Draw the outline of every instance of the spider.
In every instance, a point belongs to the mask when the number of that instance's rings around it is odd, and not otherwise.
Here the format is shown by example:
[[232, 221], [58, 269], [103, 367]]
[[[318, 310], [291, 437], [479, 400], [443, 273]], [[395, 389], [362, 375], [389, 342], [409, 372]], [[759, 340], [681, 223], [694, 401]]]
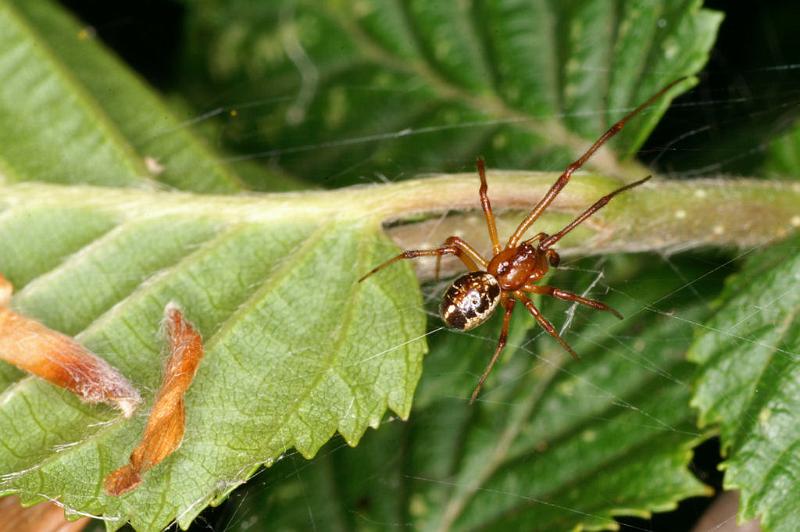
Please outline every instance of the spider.
[[382, 263], [360, 278], [359, 283], [386, 267], [400, 260], [428, 256], [437, 256], [437, 267], [442, 255], [453, 255], [460, 259], [470, 271], [456, 279], [445, 292], [440, 305], [440, 316], [448, 327], [463, 331], [472, 329], [482, 324], [501, 306], [504, 311], [502, 327], [496, 348], [471, 396], [470, 404], [474, 402], [506, 344], [511, 316], [516, 303], [520, 302], [547, 333], [551, 336], [575, 359], [580, 358], [528, 297], [528, 293], [546, 295], [611, 313], [623, 320], [622, 314], [605, 304], [552, 286], [537, 285], [551, 267], [556, 268], [561, 260], [553, 246], [567, 234], [604, 206], [616, 195], [646, 182], [651, 176], [621, 187], [601, 198], [559, 231], [550, 235], [541, 232], [526, 240], [521, 240], [524, 234], [554, 200], [576, 171], [606, 142], [620, 131], [629, 120], [656, 101], [668, 91], [686, 78], [682, 77], [670, 83], [613, 125], [576, 160], [570, 164], [514, 231], [503, 248], [499, 242], [495, 219], [489, 199], [484, 160], [478, 158], [477, 169], [480, 179], [479, 195], [493, 249], [493, 255], [488, 261], [468, 243], [456, 236], [448, 237], [440, 248], [425, 250], [407, 250]]

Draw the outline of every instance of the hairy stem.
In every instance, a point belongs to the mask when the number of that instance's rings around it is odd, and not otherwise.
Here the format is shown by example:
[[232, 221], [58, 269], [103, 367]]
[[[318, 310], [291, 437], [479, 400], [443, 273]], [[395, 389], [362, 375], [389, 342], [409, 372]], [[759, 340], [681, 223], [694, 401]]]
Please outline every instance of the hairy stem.
[[[721, 178], [684, 181], [655, 180], [620, 195], [558, 244], [561, 255], [594, 255], [615, 252], [655, 251], [673, 253], [699, 247], [743, 248], [762, 245], [783, 237], [800, 227], [800, 182]], [[488, 254], [491, 248], [484, 220], [479, 208], [477, 177], [465, 175], [435, 178], [441, 181], [419, 207], [435, 214], [411, 223], [390, 223], [387, 230], [398, 246], [405, 249], [436, 246], [450, 235], [458, 235]], [[556, 178], [556, 174], [490, 172], [490, 195], [498, 220], [498, 228], [501, 238], [510, 234], [535, 202]], [[586, 207], [621, 184], [619, 180], [593, 175], [575, 176], [544, 217], [531, 229], [531, 234], [542, 231], [552, 234], [565, 225]], [[430, 264], [422, 263], [418, 271], [422, 278], [431, 278], [434, 272]], [[390, 218], [402, 220], [408, 214], [401, 211]], [[445, 204], [437, 210], [433, 203]]]
[[[28, 208], [52, 206], [99, 209], [123, 220], [167, 215], [212, 218], [229, 223], [308, 220], [384, 223], [390, 236], [403, 248], [435, 247], [451, 234], [462, 236], [481, 250], [489, 250], [488, 237], [480, 209], [477, 175], [455, 173], [400, 182], [334, 190], [234, 196], [218, 196], [147, 190], [53, 185], [33, 183], [0, 186], [0, 211], [22, 205]], [[741, 247], [759, 246], [784, 236], [800, 226], [800, 182], [743, 179], [708, 179], [673, 181], [656, 179], [622, 194], [558, 244], [562, 254], [599, 254], [613, 252], [653, 251], [674, 252], [702, 246]], [[502, 237], [509, 234], [522, 217], [558, 176], [554, 173], [488, 171], [489, 194], [499, 218], [498, 229]], [[621, 184], [617, 179], [588, 174], [576, 175], [532, 231], [555, 232], [583, 209]], [[427, 268], [421, 269], [423, 278], [429, 275]]]

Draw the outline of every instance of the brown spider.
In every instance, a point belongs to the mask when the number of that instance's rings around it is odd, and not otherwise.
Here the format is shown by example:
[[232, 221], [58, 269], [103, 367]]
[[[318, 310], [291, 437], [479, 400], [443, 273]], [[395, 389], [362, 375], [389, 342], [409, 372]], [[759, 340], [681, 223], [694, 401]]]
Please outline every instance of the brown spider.
[[534, 284], [546, 274], [549, 268], [558, 266], [560, 258], [552, 246], [576, 227], [609, 202], [615, 195], [646, 182], [651, 176], [621, 187], [601, 198], [561, 230], [552, 235], [541, 233], [521, 242], [522, 236], [547, 208], [566, 185], [574, 172], [581, 167], [603, 144], [620, 131], [630, 119], [652, 104], [674, 86], [686, 78], [679, 78], [666, 86], [613, 125], [579, 158], [568, 166], [549, 190], [539, 201], [512, 234], [504, 248], [499, 243], [495, 220], [487, 193], [487, 184], [483, 159], [478, 159], [477, 167], [481, 183], [479, 194], [493, 248], [493, 256], [487, 261], [472, 247], [457, 236], [448, 237], [441, 248], [429, 250], [407, 250], [377, 266], [361, 278], [360, 282], [382, 269], [399, 260], [428, 256], [437, 256], [437, 264], [442, 255], [453, 255], [459, 258], [470, 271], [456, 279], [446, 291], [440, 305], [440, 315], [448, 327], [464, 331], [474, 328], [486, 321], [500, 305], [504, 308], [503, 324], [496, 349], [472, 394], [470, 403], [474, 402], [484, 382], [490, 373], [506, 343], [511, 315], [516, 302], [520, 301], [544, 330], [556, 340], [573, 358], [578, 359], [578, 355], [561, 337], [557, 331], [525, 293], [541, 294], [607, 311], [622, 319], [622, 314], [603, 303], [554, 287]]

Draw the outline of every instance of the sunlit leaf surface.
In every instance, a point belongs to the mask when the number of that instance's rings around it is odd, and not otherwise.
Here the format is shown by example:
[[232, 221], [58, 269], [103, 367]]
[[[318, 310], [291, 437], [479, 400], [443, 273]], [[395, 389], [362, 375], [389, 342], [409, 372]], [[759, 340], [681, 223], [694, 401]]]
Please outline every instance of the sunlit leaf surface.
[[[220, 211], [177, 195], [161, 202], [149, 197], [97, 200], [97, 193], [71, 188], [22, 199], [6, 188], [0, 196], [0, 270], [18, 287], [13, 308], [77, 338], [120, 370], [150, 401], [161, 377], [163, 362], [159, 306], [178, 300], [204, 336], [209, 352], [187, 397], [187, 434], [180, 450], [148, 474], [139, 490], [119, 499], [102, 493], [102, 477], [125, 463], [142, 430], [149, 402], [133, 420], [123, 421], [112, 411], [83, 405], [76, 398], [2, 364], [0, 370], [0, 492], [18, 492], [25, 502], [56, 498], [69, 509], [104, 516], [113, 528], [130, 519], [138, 529], [159, 529], [177, 518], [184, 526], [212, 500], [244, 481], [254, 469], [292, 447], [310, 456], [337, 430], [354, 445], [368, 425], [378, 423], [387, 407], [405, 417], [421, 366], [423, 322], [413, 277], [407, 267], [396, 268], [367, 285], [355, 285], [355, 278], [392, 250], [377, 221], [351, 210], [351, 217], [319, 219], [296, 210], [275, 217], [276, 205]], [[35, 180], [115, 186], [151, 187], [163, 183], [190, 190], [230, 192], [238, 189], [238, 179], [193, 137], [139, 81], [99, 47], [90, 32], [46, 2], [13, 2], [0, 5], [0, 69], [6, 73], [0, 92], [2, 150], [0, 171], [5, 182]]]
[[[408, 416], [424, 350], [424, 315], [409, 265], [400, 265], [361, 285], [355, 279], [394, 251], [375, 221], [352, 219], [326, 220], [255, 199], [125, 192], [103, 196], [62, 191], [52, 187], [36, 195], [37, 185], [16, 185], [0, 194], [0, 223], [17, 227], [16, 231], [0, 231], [0, 247], [21, 252], [0, 255], [0, 267], [19, 288], [12, 305], [19, 312], [42, 320], [47, 326], [71, 335], [109, 362], [139, 388], [147, 402], [132, 420], [120, 419], [113, 411], [82, 405], [76, 397], [39, 380], [4, 369], [0, 402], [0, 491], [17, 492], [28, 503], [48, 496], [80, 511], [103, 515], [119, 526], [128, 518], [139, 529], [159, 529], [176, 518], [185, 525], [210, 502], [246, 480], [253, 470], [293, 447], [309, 458], [337, 431], [355, 446], [368, 425], [377, 426], [388, 407], [401, 416]], [[101, 492], [103, 477], [124, 463], [140, 436], [149, 404], [160, 382], [164, 356], [163, 335], [159, 333], [163, 308], [168, 301], [178, 301], [203, 335], [207, 352], [186, 398], [186, 434], [181, 448], [144, 476], [142, 486], [117, 499]], [[73, 248], [49, 247], [39, 225], [22, 223], [44, 212], [70, 212], [58, 228], [67, 233], [85, 233]], [[17, 275], [28, 261], [56, 265], [32, 278]], [[97, 218], [110, 224], [99, 235], [83, 231]]]

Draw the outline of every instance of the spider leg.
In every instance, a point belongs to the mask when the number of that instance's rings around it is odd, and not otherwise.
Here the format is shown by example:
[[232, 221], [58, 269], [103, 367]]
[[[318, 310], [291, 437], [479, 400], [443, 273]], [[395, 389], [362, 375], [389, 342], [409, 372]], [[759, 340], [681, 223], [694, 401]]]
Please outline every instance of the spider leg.
[[[466, 257], [463, 258], [459, 257], [466, 266], [472, 271], [476, 271], [480, 269], [479, 266], [485, 270], [487, 266], [486, 262], [479, 252], [459, 237], [455, 236], [451, 236], [444, 242], [443, 246], [448, 247], [456, 247], [460, 249]], [[436, 255], [435, 280], [438, 281], [439, 279], [441, 259], [442, 255]], [[464, 258], [471, 259], [472, 264], [471, 266]]]
[[495, 219], [488, 195], [488, 186], [485, 171], [485, 164], [483, 158], [478, 158], [476, 164], [481, 183], [479, 194], [482, 207], [486, 220], [487, 226], [493, 249], [493, 254], [497, 254], [501, 251], [501, 246], [499, 242]]
[[452, 242], [452, 244], [447, 243], [443, 246], [435, 249], [427, 250], [407, 250], [386, 261], [372, 269], [358, 280], [359, 283], [388, 266], [400, 260], [408, 259], [412, 259], [425, 256], [433, 256], [440, 257], [444, 255], [453, 255], [457, 257], [464, 263], [466, 267], [472, 271], [477, 271], [479, 268], [474, 259], [477, 258], [480, 262], [480, 264], [485, 265], [485, 261], [474, 249], [469, 246], [462, 240], [455, 237], [449, 237], [446, 242]]
[[620, 313], [611, 307], [597, 300], [589, 299], [565, 290], [550, 286], [540, 285], [525, 285], [523, 289], [526, 292], [546, 295], [560, 299], [565, 301], [576, 302], [595, 309], [603, 311], [608, 311], [620, 319], [624, 319]]
[[516, 298], [521, 301], [526, 308], [536, 320], [542, 328], [560, 344], [575, 360], [579, 360], [579, 356], [559, 334], [553, 325], [543, 316], [539, 310], [527, 296], [521, 291], [512, 292]]
[[584, 165], [589, 158], [605, 143], [622, 129], [629, 120], [651, 105], [676, 85], [687, 78], [681, 77], [664, 87], [613, 125], [596, 141], [589, 147], [585, 153], [567, 167], [561, 175], [520, 224], [508, 241], [507, 248], [516, 247], [526, 231], [552, 202], [569, 181], [573, 173]]
[[540, 249], [546, 249], [552, 246], [572, 230], [607, 204], [615, 195], [642, 184], [650, 179], [653, 176], [648, 176], [643, 179], [626, 185], [619, 188], [601, 198], [561, 230], [545, 239], [540, 244]]
[[493, 355], [480, 378], [478, 383], [471, 396], [470, 404], [474, 403], [486, 379], [491, 372], [506, 344], [512, 312], [516, 302], [514, 299], [502, 294], [502, 303], [504, 310], [503, 323], [497, 346]]

